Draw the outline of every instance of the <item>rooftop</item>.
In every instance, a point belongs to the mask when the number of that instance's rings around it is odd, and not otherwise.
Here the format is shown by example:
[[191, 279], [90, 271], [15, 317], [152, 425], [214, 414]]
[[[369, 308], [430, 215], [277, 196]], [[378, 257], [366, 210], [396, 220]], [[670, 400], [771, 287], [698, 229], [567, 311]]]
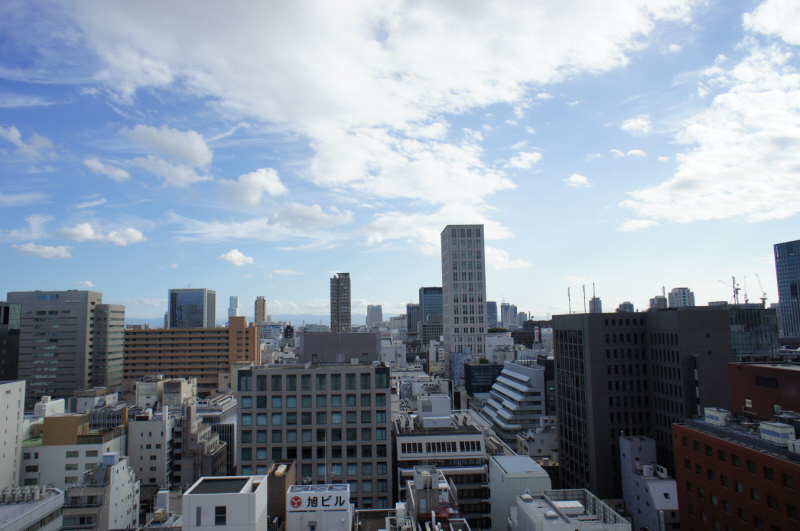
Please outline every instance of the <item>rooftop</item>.
[[204, 477], [188, 491], [187, 494], [217, 494], [240, 493], [251, 478], [247, 476], [245, 477], [212, 478]]
[[792, 452], [772, 442], [762, 439], [755, 428], [751, 430], [749, 426], [754, 426], [759, 423], [749, 422], [738, 422], [736, 418], [732, 418], [730, 426], [718, 426], [710, 424], [702, 419], [687, 419], [684, 423], [687, 427], [715, 436], [754, 450], [796, 463], [800, 462], [800, 455]]
[[517, 455], [515, 456], [493, 456], [492, 459], [496, 461], [499, 466], [507, 473], [534, 473], [547, 475], [543, 468], [534, 461], [531, 457]]

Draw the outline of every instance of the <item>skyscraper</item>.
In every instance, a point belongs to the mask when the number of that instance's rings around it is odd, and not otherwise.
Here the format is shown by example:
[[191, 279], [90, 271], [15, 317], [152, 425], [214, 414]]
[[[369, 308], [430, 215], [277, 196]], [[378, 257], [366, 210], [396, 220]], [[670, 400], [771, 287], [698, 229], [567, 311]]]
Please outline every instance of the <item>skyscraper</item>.
[[368, 305], [367, 310], [367, 315], [366, 324], [368, 328], [373, 328], [371, 327], [377, 326], [383, 321], [382, 316], [382, 305]]
[[589, 301], [589, 313], [602, 313], [602, 303], [600, 298], [596, 297], [592, 297]]
[[4, 302], [0, 302], [0, 381], [12, 381], [18, 379], [19, 343], [20, 331], [21, 304]]
[[254, 322], [257, 324], [266, 321], [267, 309], [267, 305], [266, 300], [264, 296], [258, 296], [255, 302], [254, 315]]
[[498, 326], [497, 317], [497, 303], [494, 301], [488, 301], [487, 304], [487, 324], [488, 328], [490, 328]]
[[336, 273], [330, 280], [330, 299], [331, 321], [331, 332], [349, 332], [351, 328], [351, 285], [349, 273]]
[[685, 287], [680, 287], [676, 288], [673, 288], [668, 295], [668, 304], [670, 308], [689, 306], [695, 306], [695, 298], [694, 293]]
[[181, 329], [186, 328], [216, 328], [216, 292], [205, 288], [170, 289], [168, 295], [169, 328]]
[[428, 321], [430, 316], [442, 316], [443, 312], [442, 293], [442, 287], [421, 287], [419, 293], [420, 321], [424, 322]]
[[409, 303], [406, 305], [407, 311], [407, 334], [415, 337], [409, 338], [411, 339], [415, 338], [418, 331], [420, 319], [420, 309], [419, 304], [415, 303]]
[[235, 317], [239, 316], [239, 303], [238, 296], [230, 296], [230, 305], [228, 311], [228, 317]]
[[441, 234], [443, 314], [443, 328], [445, 353], [462, 352], [465, 347], [478, 354], [483, 354], [485, 350], [484, 342], [486, 331], [486, 284], [484, 276], [484, 252], [483, 225], [448, 225]]
[[784, 337], [800, 338], [800, 240], [773, 245], [779, 294], [780, 312]]
[[37, 291], [8, 293], [8, 301], [20, 304], [21, 308], [18, 378], [29, 383], [26, 387], [26, 403], [29, 407], [42, 396], [47, 395], [56, 398], [70, 398], [78, 390], [91, 387], [120, 385], [123, 371], [123, 343], [125, 306], [102, 304], [102, 292], [74, 291]]

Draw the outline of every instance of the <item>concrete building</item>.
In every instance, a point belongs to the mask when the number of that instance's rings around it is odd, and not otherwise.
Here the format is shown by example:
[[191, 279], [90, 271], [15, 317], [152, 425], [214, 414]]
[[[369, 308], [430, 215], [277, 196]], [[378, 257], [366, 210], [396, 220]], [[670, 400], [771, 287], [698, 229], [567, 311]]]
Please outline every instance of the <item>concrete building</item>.
[[57, 414], [44, 417], [41, 422], [32, 426], [32, 437], [22, 442], [21, 481], [23, 485], [52, 485], [62, 490], [79, 481], [84, 472], [91, 469], [101, 461], [103, 453], [116, 452], [123, 455], [127, 455], [127, 429], [123, 426], [106, 430], [90, 430], [89, 421], [90, 416], [88, 412], [83, 414]]
[[783, 332], [783, 337], [800, 338], [800, 240], [774, 244], [774, 250], [776, 273], [778, 284], [779, 300]]
[[0, 433], [0, 456], [0, 488], [17, 487], [20, 483], [19, 473], [22, 459], [21, 450], [24, 432], [24, 403], [26, 382], [22, 381], [0, 381], [0, 418], [2, 422], [3, 429]]
[[621, 436], [620, 441], [620, 456], [623, 492], [626, 512], [631, 516], [633, 529], [653, 531], [680, 531], [677, 485], [676, 481], [668, 476], [667, 469], [656, 464], [656, 445], [654, 440], [643, 436]]
[[382, 313], [382, 305], [368, 305], [367, 309], [366, 326], [369, 328], [377, 327], [383, 322]]
[[162, 488], [167, 488], [172, 484], [174, 441], [175, 429], [177, 425], [179, 413], [175, 412], [170, 414], [168, 406], [163, 406], [160, 411], [154, 412], [148, 408], [131, 417], [128, 426], [128, 451], [131, 461], [131, 466], [143, 485], [156, 485]]
[[[763, 422], [759, 423], [746, 419], [731, 417], [729, 412], [708, 408], [703, 420], [687, 420], [674, 426], [676, 475], [682, 529], [708, 530], [717, 529], [776, 529], [787, 530], [800, 528], [800, 513], [797, 490], [800, 479], [800, 455], [790, 441], [798, 435], [793, 426]], [[783, 439], [770, 436], [776, 431], [792, 438]]]
[[668, 295], [668, 307], [673, 308], [689, 306], [695, 306], [695, 294], [686, 287], [679, 287], [677, 288], [673, 288]]
[[183, 404], [197, 396], [197, 378], [164, 378], [163, 374], [147, 375], [139, 381], [128, 381], [133, 390], [136, 407], [141, 408], [156, 408], [165, 405], [178, 412]]
[[220, 440], [226, 444], [226, 470], [223, 475], [235, 475], [238, 469], [237, 452], [237, 403], [234, 393], [224, 393], [197, 401], [197, 413], [204, 423], [210, 427], [212, 432], [218, 434]]
[[634, 306], [631, 302], [627, 301], [623, 301], [625, 302], [620, 303], [616, 311], [621, 313], [622, 312], [633, 312], [635, 311]]
[[551, 480], [545, 470], [528, 456], [492, 456], [489, 461], [489, 469], [491, 496], [491, 524], [492, 531], [506, 531], [511, 509], [515, 504], [517, 497], [523, 494], [541, 493], [552, 489]]
[[8, 501], [0, 505], [0, 531], [58, 531], [62, 529], [63, 519], [64, 492], [58, 489], [34, 486], [20, 490], [15, 496], [11, 489], [3, 489], [0, 496]]
[[20, 337], [18, 377], [28, 382], [26, 389], [26, 405], [31, 406], [41, 397], [68, 398], [77, 390], [97, 386], [113, 387], [120, 385], [122, 379], [123, 337], [125, 310], [124, 306], [102, 304], [102, 294], [96, 291], [69, 291], [8, 292], [8, 301], [21, 304]]
[[298, 334], [297, 340], [300, 363], [351, 363], [354, 359], [358, 363], [372, 363], [380, 360], [381, 341], [379, 332], [351, 333], [321, 332], [319, 333], [306, 333]]
[[203, 476], [223, 476], [227, 471], [227, 444], [221, 440], [219, 434], [213, 431], [210, 426], [203, 422], [197, 411], [197, 404], [193, 402], [183, 405], [181, 417], [177, 417], [173, 441], [173, 460], [172, 483], [178, 485], [190, 485]]
[[18, 379], [19, 346], [20, 334], [21, 304], [4, 302], [0, 302], [0, 381], [14, 381]]
[[464, 383], [467, 394], [472, 398], [487, 401], [493, 386], [504, 367], [504, 363], [488, 362], [488, 360], [483, 359], [479, 361], [470, 361], [464, 363]]
[[260, 362], [260, 342], [258, 336], [258, 327], [252, 324], [248, 325], [246, 317], [231, 317], [228, 328], [203, 329], [205, 328], [125, 330], [125, 343], [124, 376], [126, 380], [142, 380], [147, 376], [159, 374], [169, 378], [197, 378], [198, 393], [207, 393], [216, 389], [219, 372], [228, 372], [233, 364], [239, 362]]
[[502, 371], [493, 385], [487, 402], [480, 414], [489, 421], [495, 434], [509, 446], [515, 447], [517, 434], [521, 431], [541, 427], [541, 418], [546, 415], [545, 368], [537, 365], [535, 360], [526, 361], [521, 360], [514, 362], [504, 362]]
[[793, 363], [731, 363], [727, 366], [731, 392], [731, 409], [735, 414], [759, 420], [769, 420], [784, 411], [800, 412], [800, 365]]
[[239, 300], [238, 296], [230, 296], [230, 305], [228, 311], [228, 318], [235, 317], [239, 317]]
[[170, 289], [168, 293], [168, 320], [170, 329], [180, 329], [203, 328], [212, 329], [216, 327], [216, 291], [203, 288], [187, 288], [185, 289]]
[[240, 470], [243, 475], [264, 473], [270, 460], [287, 459], [297, 461], [297, 483], [325, 484], [337, 482], [350, 484], [351, 501], [359, 508], [388, 508], [390, 504], [389, 486], [394, 476], [390, 466], [391, 452], [390, 367], [368, 364], [305, 364], [301, 365], [280, 365], [256, 367], [238, 370], [238, 425], [240, 445], [239, 456]]
[[631, 524], [617, 512], [587, 490], [579, 489], [570, 489], [566, 490], [550, 490], [540, 494], [523, 494], [516, 497], [516, 506], [512, 507], [507, 529], [514, 531], [631, 531]]
[[406, 503], [407, 513], [411, 520], [410, 528], [419, 531], [430, 529], [449, 529], [453, 531], [470, 531], [467, 523], [461, 516], [460, 507], [451, 483], [449, 483], [442, 472], [432, 465], [414, 467], [414, 479], [407, 481], [408, 498]]
[[602, 313], [602, 303], [599, 297], [592, 297], [589, 301], [589, 313]]
[[662, 295], [658, 295], [655, 297], [650, 299], [649, 304], [649, 309], [664, 309], [668, 307], [668, 302], [666, 296]]
[[438, 342], [442, 336], [443, 328], [442, 316], [430, 315], [429, 319], [420, 323], [420, 341], [423, 346], [429, 345], [432, 340]]
[[490, 514], [488, 475], [488, 459], [481, 429], [472, 422], [472, 417], [467, 411], [451, 411], [449, 397], [444, 394], [431, 394], [419, 397], [416, 410], [401, 412], [393, 422], [394, 460], [397, 464], [397, 480], [394, 486], [394, 500], [408, 499], [407, 482], [413, 478], [416, 467], [432, 464], [444, 475], [456, 494], [462, 517], [474, 528], [488, 528], [491, 524]]
[[409, 341], [418, 341], [418, 335], [420, 323], [420, 308], [418, 303], [408, 303], [406, 306], [406, 313], [407, 333]]
[[265, 296], [257, 296], [254, 306], [254, 323], [258, 324], [266, 321], [267, 313], [267, 304]]
[[309, 530], [316, 529], [334, 531], [351, 531], [353, 527], [353, 507], [350, 503], [350, 486], [346, 484], [328, 484], [324, 485], [292, 485], [285, 494], [287, 530]]
[[[517, 435], [516, 448], [517, 454], [531, 457], [536, 462], [547, 470], [547, 467], [556, 465], [558, 462], [558, 449], [557, 426], [554, 418], [546, 417], [542, 417], [542, 426], [535, 429], [530, 429]], [[555, 485], [558, 478], [553, 478], [551, 474], [551, 480], [553, 480]]]
[[112, 529], [124, 529], [137, 526], [139, 522], [140, 482], [129, 465], [126, 457], [120, 457], [118, 452], [102, 454], [102, 461], [85, 473], [79, 482], [66, 490], [63, 518], [64, 529], [96, 529], [100, 531], [108, 531]]
[[562, 483], [567, 487], [585, 487], [604, 499], [621, 497], [621, 486], [618, 439], [623, 430], [626, 435], [651, 435], [656, 440], [658, 463], [674, 471], [671, 425], [701, 411], [706, 406], [730, 408], [731, 396], [726, 377], [729, 362], [774, 355], [778, 352], [774, 311], [762, 309], [683, 307], [635, 314], [579, 314], [554, 316], [556, 379]]
[[268, 502], [268, 488], [264, 476], [250, 476], [246, 477], [201, 477], [184, 493], [182, 503], [183, 511], [182, 524], [184, 531], [214, 531], [222, 528], [246, 531], [262, 531], [268, 529], [269, 517], [267, 512]]
[[331, 332], [349, 332], [351, 327], [351, 281], [349, 273], [336, 273], [330, 280], [330, 288]]
[[444, 347], [447, 353], [463, 352], [465, 348], [481, 356], [485, 350], [484, 340], [486, 332], [486, 284], [484, 262], [484, 252], [483, 225], [448, 225], [441, 234], [443, 314], [443, 325]]

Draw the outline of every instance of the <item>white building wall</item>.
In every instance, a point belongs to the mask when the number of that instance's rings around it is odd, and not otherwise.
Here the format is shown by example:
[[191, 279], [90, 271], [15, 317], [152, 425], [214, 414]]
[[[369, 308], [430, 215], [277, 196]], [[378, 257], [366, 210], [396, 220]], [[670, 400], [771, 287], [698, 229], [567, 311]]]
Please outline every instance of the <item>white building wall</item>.
[[[121, 456], [127, 453], [127, 441], [123, 435], [105, 443], [93, 444], [58, 445], [46, 446], [42, 445], [23, 447], [22, 452], [21, 481], [25, 484], [51, 485], [62, 490], [67, 490], [72, 484], [81, 480], [84, 474], [102, 461], [103, 454], [109, 452], [119, 452]], [[68, 455], [77, 457], [67, 457]]]
[[158, 414], [160, 418], [147, 421], [130, 421], [128, 432], [128, 451], [132, 468], [144, 485], [158, 485], [163, 487], [169, 485], [171, 468], [167, 468], [171, 461], [171, 452], [174, 428], [176, 423], [175, 418], [168, 415], [164, 419], [163, 414]]
[[527, 456], [492, 456], [490, 460], [490, 483], [492, 531], [506, 531], [511, 507], [515, 506], [517, 497], [526, 493], [526, 488], [532, 493], [542, 492], [552, 488], [551, 480], [543, 468]]
[[[218, 531], [224, 527], [215, 524], [215, 507], [226, 507], [226, 518], [224, 529], [236, 531], [262, 531], [267, 529], [267, 484], [265, 476], [250, 476], [250, 480], [241, 493], [192, 494], [192, 488], [207, 478], [201, 478], [183, 496], [182, 504], [183, 510], [182, 526], [185, 531]], [[253, 491], [255, 483], [259, 484]], [[319, 527], [320, 531], [325, 528]]]
[[18, 486], [20, 482], [19, 472], [21, 461], [21, 447], [23, 435], [23, 426], [25, 387], [25, 381], [8, 381], [0, 383], [0, 418], [3, 422], [0, 431], [0, 456], [0, 488]]

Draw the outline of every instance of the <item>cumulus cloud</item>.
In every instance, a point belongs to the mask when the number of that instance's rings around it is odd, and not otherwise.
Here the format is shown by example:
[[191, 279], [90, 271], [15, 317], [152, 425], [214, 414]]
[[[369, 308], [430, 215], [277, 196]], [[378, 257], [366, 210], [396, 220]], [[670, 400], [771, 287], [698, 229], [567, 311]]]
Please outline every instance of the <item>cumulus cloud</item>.
[[553, 97], [551, 94], [544, 92], [540, 93], [538, 93], [535, 97], [538, 99], [543, 100], [552, 99]]
[[[685, 222], [743, 216], [751, 221], [786, 218], [800, 213], [800, 105], [800, 73], [788, 62], [789, 54], [778, 45], [765, 48], [751, 42], [747, 56], [727, 71], [718, 66], [708, 70], [711, 81], [729, 90], [717, 95], [709, 107], [686, 120], [677, 134], [677, 142], [691, 147], [686, 151], [675, 156], [678, 166], [674, 175], [657, 186], [629, 192], [629, 199], [619, 205], [630, 210], [639, 218]], [[760, 20], [757, 9], [749, 23]], [[792, 38], [791, 30], [786, 28], [787, 38]]]
[[87, 241], [97, 241], [111, 243], [118, 246], [126, 246], [130, 244], [141, 242], [147, 240], [142, 232], [137, 229], [129, 228], [125, 228], [104, 233], [103, 231], [94, 227], [91, 223], [85, 222], [76, 225], [72, 227], [66, 227], [57, 231], [58, 236], [80, 242]]
[[243, 266], [247, 264], [252, 264], [254, 261], [254, 259], [243, 254], [237, 249], [233, 249], [227, 253], [220, 255], [216, 260], [223, 260], [228, 262], [236, 266]]
[[52, 150], [54, 146], [51, 140], [35, 133], [31, 135], [27, 141], [23, 141], [21, 133], [15, 126], [12, 125], [6, 128], [0, 126], [0, 137], [17, 147], [16, 154], [28, 159], [35, 160], [43, 157], [45, 151], [48, 151], [48, 155], [52, 157], [56, 154], [47, 150]]
[[88, 280], [86, 281], [78, 281], [73, 283], [73, 285], [85, 288], [93, 288], [94, 286], [93, 282]]
[[677, 52], [681, 51], [682, 47], [680, 45], [676, 44], [671, 44], [670, 46], [669, 44], [668, 50], [671, 52]]
[[650, 130], [651, 126], [649, 115], [641, 114], [635, 118], [631, 118], [622, 122], [620, 126], [623, 130], [635, 133], [646, 133]]
[[634, 219], [626, 219], [617, 229], [618, 231], [623, 232], [631, 232], [649, 227], [654, 225], [658, 225], [658, 222], [652, 220]]
[[126, 171], [116, 167], [102, 163], [96, 158], [88, 158], [83, 161], [83, 164], [97, 174], [105, 175], [118, 182], [126, 181], [131, 175]]
[[626, 156], [646, 157], [646, 152], [642, 151], [644, 150], [634, 149], [636, 150], [631, 150], [626, 153]]
[[767, 0], [762, 3], [751, 13], [745, 14], [743, 19], [745, 28], [764, 34], [778, 36], [789, 44], [800, 45], [800, 6], [792, 0]]
[[538, 152], [519, 152], [518, 156], [511, 158], [505, 166], [508, 167], [527, 169], [531, 168], [533, 164], [537, 162], [542, 158], [542, 154]]
[[259, 206], [263, 199], [272, 196], [279, 196], [287, 194], [289, 190], [281, 181], [276, 170], [269, 168], [262, 168], [239, 176], [237, 180], [225, 179], [218, 181], [232, 204], [253, 207]]
[[120, 130], [120, 134], [146, 148], [172, 157], [175, 161], [195, 167], [204, 167], [211, 163], [213, 156], [213, 152], [206, 143], [202, 135], [194, 131], [181, 131], [170, 128], [165, 125], [160, 128], [151, 127], [139, 124], [132, 129], [124, 128]]
[[67, 246], [46, 246], [38, 245], [30, 242], [20, 245], [15, 244], [11, 246], [19, 253], [30, 256], [34, 256], [44, 258], [72, 258], [70, 251], [71, 247]]
[[585, 160], [589, 161], [601, 158], [602, 155], [599, 153], [592, 153], [594, 154], [590, 154], [586, 155]]
[[579, 174], [572, 174], [570, 177], [562, 179], [564, 183], [571, 187], [590, 187], [593, 185], [589, 182], [588, 178]]
[[164, 181], [164, 185], [174, 186], [180, 188], [185, 188], [195, 183], [207, 181], [213, 181], [213, 177], [206, 175], [201, 175], [192, 167], [182, 164], [174, 164], [153, 156], [149, 156], [146, 158], [138, 157], [133, 159], [132, 163], [161, 177]]
[[25, 206], [41, 202], [45, 199], [44, 194], [38, 193], [26, 193], [8, 194], [0, 193], [0, 207], [6, 207]]
[[626, 154], [622, 151], [617, 149], [612, 149], [609, 151], [613, 156], [615, 158], [624, 157], [625, 155]]
[[46, 236], [45, 225], [52, 217], [39, 214], [34, 214], [24, 219], [28, 226], [20, 228], [4, 231], [0, 231], [0, 240], [5, 241], [15, 241], [40, 239]]
[[511, 260], [507, 252], [501, 249], [488, 246], [485, 247], [487, 264], [492, 266], [496, 269], [500, 270], [511, 269], [517, 269], [529, 267], [533, 264], [520, 259]]

